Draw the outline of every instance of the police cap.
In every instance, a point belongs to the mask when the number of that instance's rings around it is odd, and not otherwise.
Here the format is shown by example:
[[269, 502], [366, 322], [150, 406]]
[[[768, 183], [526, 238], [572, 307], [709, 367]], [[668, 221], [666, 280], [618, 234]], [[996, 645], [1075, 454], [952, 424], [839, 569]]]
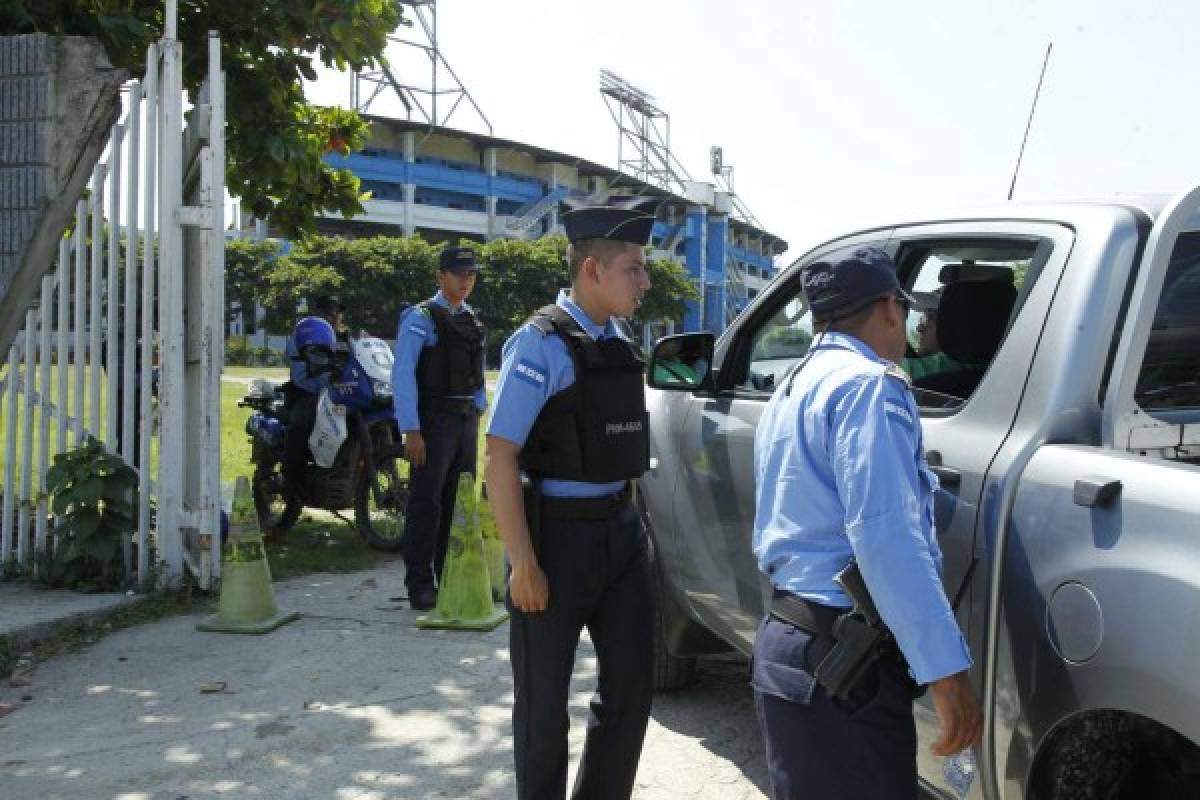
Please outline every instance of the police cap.
[[832, 251], [802, 268], [801, 281], [804, 294], [815, 317], [825, 319], [845, 317], [863, 308], [872, 301], [887, 294], [895, 294], [912, 308], [921, 305], [899, 285], [894, 262], [884, 251], [875, 247], [856, 245]]
[[563, 202], [565, 209], [561, 217], [568, 240], [572, 243], [590, 239], [604, 239], [627, 242], [641, 246], [648, 245], [660, 201], [650, 197], [617, 195], [604, 200], [594, 197], [566, 198]]
[[457, 246], [451, 246], [443, 249], [440, 254], [438, 267], [440, 271], [450, 272], [460, 274], [471, 272], [478, 272], [479, 268], [475, 250], [469, 247]]

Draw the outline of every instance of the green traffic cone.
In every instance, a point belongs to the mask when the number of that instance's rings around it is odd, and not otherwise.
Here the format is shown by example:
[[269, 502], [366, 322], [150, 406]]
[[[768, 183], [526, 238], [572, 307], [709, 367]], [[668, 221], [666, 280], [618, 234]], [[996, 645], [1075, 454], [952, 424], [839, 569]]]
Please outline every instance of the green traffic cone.
[[[493, 600], [499, 602], [504, 599], [507, 587], [507, 580], [505, 560], [505, 549], [503, 541], [499, 534], [496, 524], [488, 503], [482, 501], [478, 506], [480, 525], [483, 538], [484, 553], [490, 579]], [[482, 496], [486, 498], [486, 486], [483, 486]]]
[[239, 476], [236, 481], [228, 538], [223, 551], [221, 579], [217, 613], [196, 624], [199, 631], [259, 634], [267, 633], [300, 617], [298, 612], [281, 612], [275, 601], [269, 567], [266, 557], [248, 480], [245, 476]]
[[463, 473], [459, 478], [446, 561], [440, 583], [437, 605], [431, 613], [417, 617], [417, 627], [485, 631], [490, 631], [508, 618], [508, 613], [493, 602], [491, 585], [478, 512], [479, 495], [473, 474]]

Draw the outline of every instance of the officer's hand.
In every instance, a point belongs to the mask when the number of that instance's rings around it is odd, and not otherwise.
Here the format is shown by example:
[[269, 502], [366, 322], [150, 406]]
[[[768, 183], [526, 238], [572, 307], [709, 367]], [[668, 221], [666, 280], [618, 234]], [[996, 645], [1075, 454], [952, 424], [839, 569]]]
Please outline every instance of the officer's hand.
[[982, 712], [965, 670], [964, 671], [933, 682], [929, 687], [936, 712], [941, 723], [941, 735], [931, 746], [931, 752], [937, 756], [950, 756], [980, 742], [982, 728]]
[[548, 584], [544, 573], [534, 559], [526, 563], [513, 563], [509, 583], [509, 590], [512, 603], [517, 609], [527, 613], [544, 611], [548, 604]]
[[423, 467], [426, 461], [426, 447], [422, 434], [418, 431], [410, 431], [405, 433], [404, 440], [404, 447], [405, 457], [413, 467]]

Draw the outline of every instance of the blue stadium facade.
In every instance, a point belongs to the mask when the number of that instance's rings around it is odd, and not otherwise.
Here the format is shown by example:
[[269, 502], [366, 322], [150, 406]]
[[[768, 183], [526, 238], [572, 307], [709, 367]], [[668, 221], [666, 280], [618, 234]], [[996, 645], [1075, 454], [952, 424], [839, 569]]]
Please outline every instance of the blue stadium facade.
[[367, 148], [348, 157], [330, 156], [329, 162], [351, 169], [374, 196], [365, 204], [367, 213], [352, 220], [330, 217], [320, 221], [322, 231], [350, 235], [419, 234], [431, 242], [454, 241], [464, 238], [486, 241], [498, 238], [534, 238], [561, 231], [558, 215], [560, 199], [569, 195], [644, 194], [663, 198], [663, 210], [653, 232], [654, 255], [668, 257], [683, 265], [696, 284], [704, 286], [704, 301], [690, 304], [682, 329], [720, 331], [777, 272], [775, 258], [787, 249], [786, 241], [732, 216], [731, 197], [706, 183], [686, 183], [684, 195], [669, 192], [593, 162], [514, 141], [383, 117], [370, 117], [372, 136]]

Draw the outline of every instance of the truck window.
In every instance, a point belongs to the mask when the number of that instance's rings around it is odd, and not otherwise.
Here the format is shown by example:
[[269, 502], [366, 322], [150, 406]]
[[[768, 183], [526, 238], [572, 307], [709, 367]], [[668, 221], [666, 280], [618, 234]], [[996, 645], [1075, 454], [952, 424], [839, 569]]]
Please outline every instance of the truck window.
[[899, 263], [902, 274], [923, 308], [909, 312], [909, 353], [901, 366], [910, 374], [917, 403], [924, 409], [954, 410], [963, 405], [974, 392], [1003, 341], [1032, 266], [1038, 245], [1037, 241], [1019, 241], [923, 243], [903, 252]]
[[794, 364], [805, 355], [813, 338], [812, 315], [806, 308], [800, 295], [793, 297], [754, 334], [748, 373], [743, 388], [761, 391], [773, 391], [779, 378]]
[[1200, 232], [1189, 232], [1179, 237], [1171, 256], [1135, 391], [1135, 400], [1144, 410], [1158, 410], [1200, 407]]

